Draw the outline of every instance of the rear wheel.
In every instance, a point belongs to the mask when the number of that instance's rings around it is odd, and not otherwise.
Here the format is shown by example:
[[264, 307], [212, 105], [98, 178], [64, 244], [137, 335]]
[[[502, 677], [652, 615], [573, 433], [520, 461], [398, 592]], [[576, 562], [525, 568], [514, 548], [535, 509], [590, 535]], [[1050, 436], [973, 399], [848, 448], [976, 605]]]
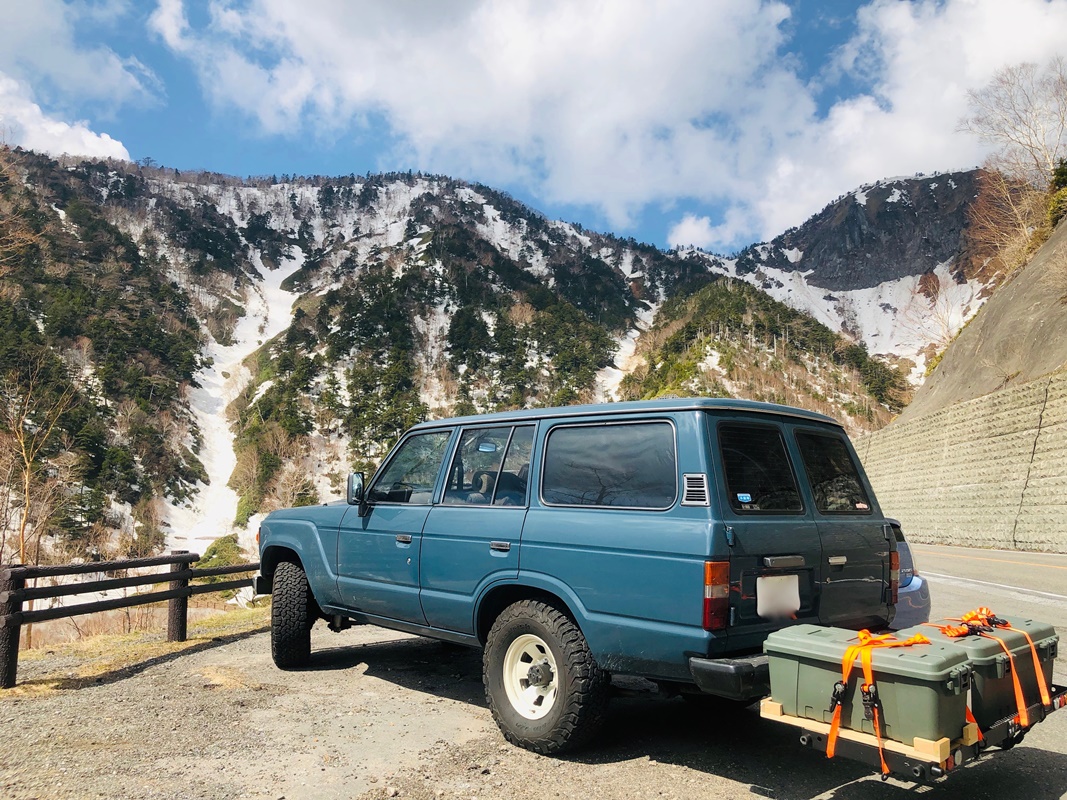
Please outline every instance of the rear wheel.
[[552, 605], [540, 601], [526, 600], [511, 605], [499, 615], [489, 633], [483, 658], [483, 675], [487, 700], [496, 722], [508, 741], [541, 754], [557, 754], [580, 747], [595, 734], [601, 723], [608, 694], [609, 676], [597, 665], [579, 628], [569, 617]]
[[274, 573], [272, 588], [271, 633], [272, 659], [280, 669], [291, 669], [305, 666], [310, 660], [310, 632], [316, 618], [316, 607], [305, 572], [299, 564], [286, 561], [278, 564]]

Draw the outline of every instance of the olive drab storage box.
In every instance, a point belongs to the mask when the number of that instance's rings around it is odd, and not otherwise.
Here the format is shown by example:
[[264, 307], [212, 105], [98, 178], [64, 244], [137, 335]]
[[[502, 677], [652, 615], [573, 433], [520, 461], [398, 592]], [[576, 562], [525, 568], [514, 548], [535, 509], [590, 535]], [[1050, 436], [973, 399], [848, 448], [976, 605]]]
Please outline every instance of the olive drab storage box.
[[[937, 641], [932, 630], [923, 633], [932, 643], [905, 647], [873, 648], [871, 654], [873, 676], [881, 708], [882, 736], [909, 745], [916, 739], [935, 741], [943, 739], [956, 740], [962, 736], [966, 724], [967, 702], [971, 673], [966, 651], [956, 646]], [[783, 714], [829, 723], [832, 719], [832, 697], [836, 684], [842, 680], [842, 663], [846, 650], [859, 642], [857, 631], [803, 624], [770, 633], [764, 648], [769, 657], [771, 699], [781, 705]], [[864, 680], [858, 657], [841, 700], [841, 727], [875, 735], [873, 720], [867, 718], [860, 687]], [[894, 638], [902, 641], [912, 636], [899, 633]]]
[[[1053, 686], [1053, 663], [1057, 655], [1059, 638], [1051, 624], [1009, 616], [1005, 620], [1011, 627], [995, 627], [984, 635], [948, 636], [938, 629], [960, 626], [960, 620], [941, 620], [899, 631], [896, 635], [903, 638], [920, 632], [938, 644], [947, 644], [966, 654], [974, 674], [971, 696], [971, 709], [979, 728], [985, 730], [997, 722], [1017, 714], [1018, 708], [1011, 670], [1014, 663], [1025, 704], [1030, 707], [1041, 702], [1040, 688], [1030, 645], [1024, 633], [1028, 635], [1033, 643], [1044, 677], [1046, 689]], [[1003, 642], [1012, 655], [1007, 654], [998, 639]]]

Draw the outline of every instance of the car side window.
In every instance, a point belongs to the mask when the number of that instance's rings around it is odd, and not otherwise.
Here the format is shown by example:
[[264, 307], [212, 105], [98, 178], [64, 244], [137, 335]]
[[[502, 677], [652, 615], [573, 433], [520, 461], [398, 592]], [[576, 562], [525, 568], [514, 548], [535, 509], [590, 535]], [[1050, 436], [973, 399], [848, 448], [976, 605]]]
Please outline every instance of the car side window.
[[374, 503], [431, 504], [436, 480], [443, 462], [451, 431], [446, 430], [414, 435], [406, 440], [376, 479], [368, 494], [368, 501]]
[[727, 423], [719, 426], [718, 431], [729, 502], [732, 509], [739, 513], [801, 513], [803, 506], [781, 432], [774, 426]]
[[444, 498], [445, 504], [463, 504], [488, 505], [492, 502], [508, 442], [511, 436], [512, 427], [493, 427], [468, 429], [463, 431], [449, 471]]
[[550, 432], [545, 448], [541, 494], [543, 502], [549, 505], [615, 507], [662, 510], [672, 507], [677, 495], [677, 463], [674, 428], [666, 421], [599, 425], [558, 426]]
[[811, 486], [817, 510], [824, 513], [840, 513], [867, 514], [871, 512], [870, 500], [863, 486], [857, 469], [844, 440], [840, 436], [806, 431], [796, 431], [796, 439]]
[[496, 484], [496, 490], [493, 501], [494, 505], [512, 506], [525, 505], [530, 464], [533, 446], [534, 426], [526, 425], [515, 428], [510, 441], [504, 463]]

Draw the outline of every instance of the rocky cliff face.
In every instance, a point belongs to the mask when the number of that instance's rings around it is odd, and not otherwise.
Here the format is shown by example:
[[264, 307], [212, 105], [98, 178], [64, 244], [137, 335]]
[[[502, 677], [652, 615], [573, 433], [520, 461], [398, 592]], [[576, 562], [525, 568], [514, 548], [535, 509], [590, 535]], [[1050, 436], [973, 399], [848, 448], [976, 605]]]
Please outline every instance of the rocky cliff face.
[[805, 273], [809, 284], [833, 291], [863, 290], [890, 281], [935, 271], [938, 266], [947, 265], [950, 272], [962, 278], [969, 250], [966, 235], [969, 207], [978, 193], [977, 170], [924, 177], [891, 179], [862, 187], [830, 204], [798, 228], [787, 232], [768, 243], [747, 248], [738, 256], [738, 271], [748, 273], [764, 267]]
[[1062, 223], [1026, 266], [996, 291], [971, 322], [947, 348], [938, 364], [902, 415], [905, 420], [923, 417], [955, 404], [1008, 388], [1022, 385], [1067, 368], [1067, 225]]

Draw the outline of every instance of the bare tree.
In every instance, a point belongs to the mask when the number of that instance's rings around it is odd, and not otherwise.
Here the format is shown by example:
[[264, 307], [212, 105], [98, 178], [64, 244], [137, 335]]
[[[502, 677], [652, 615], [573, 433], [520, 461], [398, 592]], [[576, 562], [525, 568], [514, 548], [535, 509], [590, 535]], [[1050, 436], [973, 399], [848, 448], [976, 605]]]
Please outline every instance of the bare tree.
[[1022, 264], [1030, 250], [1030, 239], [1035, 230], [1044, 222], [1047, 204], [1045, 192], [1037, 190], [1029, 183], [997, 170], [985, 169], [978, 180], [978, 196], [970, 208], [968, 234], [977, 253], [988, 254], [996, 271], [1007, 273]]
[[982, 141], [997, 147], [988, 164], [991, 168], [1003, 173], [1013, 180], [1024, 181], [1037, 191], [1047, 191], [1052, 172], [1058, 162], [1067, 155], [1067, 62], [1061, 57], [1054, 57], [1042, 67], [1032, 63], [1015, 64], [997, 71], [988, 85], [981, 89], [968, 91], [971, 113], [960, 122], [961, 129], [973, 133]]
[[0, 278], [7, 274], [16, 258], [28, 247], [39, 240], [39, 236], [29, 225], [26, 220], [24, 210], [20, 203], [20, 189], [22, 182], [16, 170], [12, 153], [7, 147], [0, 146]]
[[1023, 263], [1030, 250], [1034, 233], [1043, 230], [1047, 222], [1047, 195], [1054, 169], [1067, 154], [1067, 62], [1061, 57], [1055, 57], [1042, 66], [1031, 63], [1016, 64], [997, 71], [987, 86], [967, 92], [971, 111], [960, 123], [960, 129], [973, 133], [982, 141], [997, 148], [986, 160], [979, 184], [979, 198], [971, 207], [969, 235], [980, 252], [992, 254], [992, 265], [999, 271], [1009, 274]]
[[9, 374], [0, 384], [0, 423], [4, 430], [3, 442], [13, 457], [16, 492], [21, 502], [16, 540], [19, 562], [26, 563], [29, 557], [39, 558], [39, 539], [54, 513], [55, 502], [61, 492], [56, 480], [69, 474], [67, 459], [52, 460], [56, 463], [48, 463], [44, 457], [57, 442], [61, 419], [77, 399], [74, 383], [67, 382], [62, 390], [50, 392], [45, 384], [45, 358], [39, 357], [29, 364], [23, 375]]

